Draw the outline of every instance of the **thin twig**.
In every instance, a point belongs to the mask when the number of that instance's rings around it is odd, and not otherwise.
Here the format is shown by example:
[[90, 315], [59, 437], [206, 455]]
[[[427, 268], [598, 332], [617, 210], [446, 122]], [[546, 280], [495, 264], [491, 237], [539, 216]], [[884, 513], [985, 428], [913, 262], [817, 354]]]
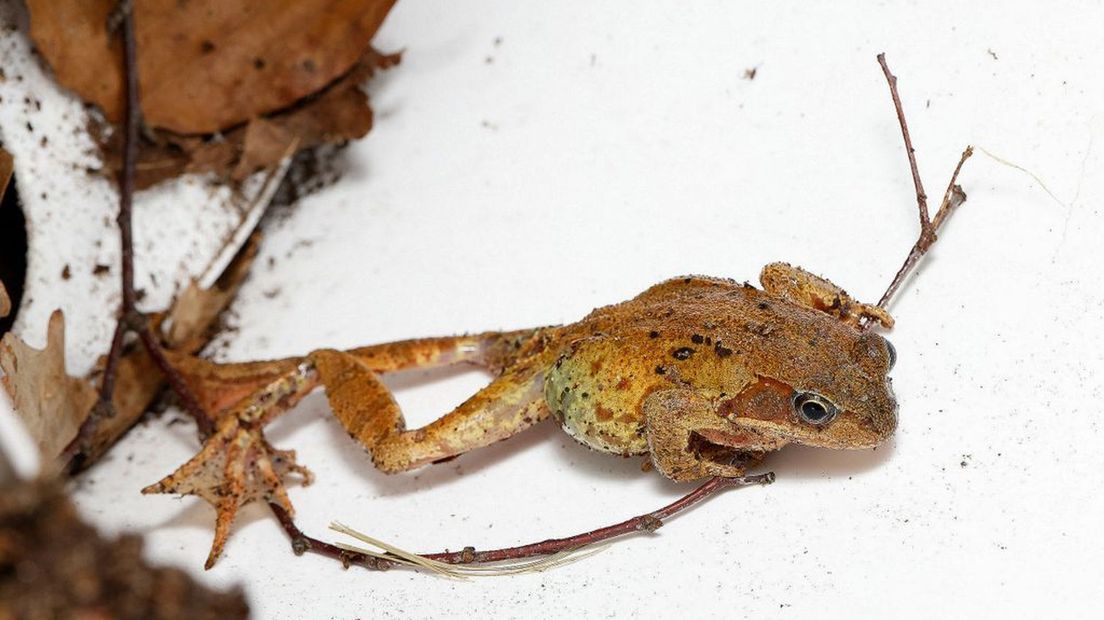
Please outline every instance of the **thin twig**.
[[124, 110], [123, 165], [118, 179], [119, 191], [119, 207], [117, 221], [120, 233], [121, 255], [121, 309], [105, 364], [97, 403], [79, 429], [76, 437], [63, 453], [63, 459], [70, 461], [70, 468], [78, 468], [100, 421], [114, 414], [113, 401], [118, 368], [127, 332], [136, 332], [144, 346], [180, 397], [187, 412], [193, 417], [202, 436], [209, 434], [213, 428], [212, 421], [201, 409], [180, 375], [165, 358], [160, 342], [150, 329], [147, 317], [137, 310], [134, 282], [134, 260], [132, 226], [133, 198], [135, 187], [135, 165], [137, 158], [141, 120], [133, 11], [128, 3], [119, 5], [117, 14], [124, 46]]
[[877, 58], [888, 84], [905, 143], [906, 151], [916, 193], [922, 231], [927, 232], [930, 226], [929, 214], [927, 204], [927, 196], [920, 177], [914, 150], [897, 87], [897, 77], [893, 75], [887, 65], [884, 53], [879, 53]]
[[[734, 478], [715, 477], [681, 498], [655, 511], [628, 519], [619, 523], [572, 536], [512, 547], [483, 551], [468, 547], [460, 551], [418, 554], [421, 558], [451, 564], [489, 563], [552, 555], [578, 549], [617, 537], [638, 532], [653, 532], [664, 524], [665, 520], [673, 517], [727, 488], [745, 486], [771, 484], [775, 478], [773, 471], [763, 474]], [[269, 503], [270, 507], [291, 540], [293, 550], [298, 556], [309, 551], [341, 561], [346, 567], [354, 564], [377, 570], [390, 568], [392, 564], [379, 558], [345, 549], [304, 534], [296, 525], [288, 513], [277, 504]]]
[[616, 524], [565, 538], [551, 539], [536, 543], [501, 549], [477, 552], [470, 548], [457, 552], [423, 554], [424, 558], [449, 563], [481, 563], [520, 559], [542, 555], [550, 555], [564, 551], [577, 549], [616, 537], [636, 532], [653, 532], [664, 524], [664, 520], [668, 519], [707, 499], [718, 492], [730, 487], [771, 484], [775, 478], [773, 471], [763, 474], [734, 478], [714, 477], [693, 491], [672, 503], [655, 511], [628, 519]]
[[392, 563], [372, 556], [354, 551], [347, 550], [305, 534], [296, 526], [291, 515], [278, 504], [270, 501], [269, 506], [290, 539], [293, 551], [297, 555], [302, 555], [308, 551], [339, 560], [346, 568], [352, 565], [358, 565], [373, 570], [386, 570], [392, 567]]
[[[914, 151], [901, 101], [897, 89], [897, 78], [891, 73], [884, 54], [878, 54], [877, 59], [884, 73], [899, 122], [908, 157], [919, 209], [921, 229], [919, 236], [899, 270], [877, 304], [880, 308], [884, 309], [910, 272], [937, 239], [937, 231], [954, 209], [965, 201], [966, 195], [956, 183], [959, 174], [964, 163], [973, 154], [973, 147], [967, 146], [956, 166], [934, 219], [930, 219], [927, 204], [927, 199], [920, 177]], [[869, 330], [875, 323], [867, 320], [862, 329]]]

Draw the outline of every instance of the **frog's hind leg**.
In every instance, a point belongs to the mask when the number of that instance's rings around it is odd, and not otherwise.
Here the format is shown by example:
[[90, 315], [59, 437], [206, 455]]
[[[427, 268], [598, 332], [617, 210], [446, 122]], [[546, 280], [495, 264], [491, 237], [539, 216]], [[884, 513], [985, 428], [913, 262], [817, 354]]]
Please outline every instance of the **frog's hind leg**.
[[[206, 565], [209, 569], [221, 554], [237, 511], [243, 505], [258, 500], [272, 504], [288, 519], [294, 512], [282, 482], [289, 473], [297, 473], [309, 484], [310, 473], [296, 463], [294, 452], [274, 449], [263, 436], [263, 426], [322, 384], [337, 416], [352, 436], [371, 452], [376, 465], [386, 472], [397, 472], [466, 452], [517, 433], [548, 416], [540, 397], [543, 372], [524, 369], [544, 366], [514, 361], [541, 349], [538, 331], [397, 342], [347, 351], [319, 350], [304, 358], [245, 364], [218, 365], [189, 358], [181, 367], [186, 380], [208, 406], [237, 400], [230, 409], [211, 407], [208, 411], [223, 411], [199, 453], [164, 479], [143, 489], [143, 493], [197, 494], [217, 508], [216, 534]], [[478, 364], [500, 373], [497, 379], [451, 413], [422, 429], [407, 432], [400, 410], [376, 374], [405, 368], [440, 366], [465, 362]]]
[[[414, 368], [432, 368], [462, 364], [473, 364], [498, 374], [518, 356], [523, 355], [540, 339], [540, 328], [507, 332], [489, 332], [471, 335], [407, 340], [349, 349], [348, 354], [359, 360], [373, 372], [381, 374]], [[218, 363], [188, 355], [165, 352], [199, 402], [203, 410], [212, 415], [222, 412], [294, 372], [303, 358], [297, 357], [266, 361], [238, 363]]]
[[542, 396], [543, 374], [537, 365], [509, 369], [451, 412], [422, 428], [407, 431], [399, 406], [373, 370], [359, 356], [332, 350], [313, 352], [308, 359], [317, 371], [335, 415], [351, 436], [371, 453], [374, 465], [384, 472], [395, 473], [456, 456], [507, 438], [545, 419], [549, 415]]

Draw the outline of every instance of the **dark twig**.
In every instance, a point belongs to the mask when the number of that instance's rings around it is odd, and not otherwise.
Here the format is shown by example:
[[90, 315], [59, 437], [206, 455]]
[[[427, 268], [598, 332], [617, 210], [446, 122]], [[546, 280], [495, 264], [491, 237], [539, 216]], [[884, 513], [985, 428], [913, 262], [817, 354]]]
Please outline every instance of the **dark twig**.
[[293, 551], [297, 555], [302, 555], [308, 551], [339, 560], [346, 568], [352, 565], [358, 565], [373, 570], [385, 570], [391, 567], [393, 563], [368, 555], [343, 549], [305, 534], [296, 526], [291, 515], [278, 504], [270, 502], [269, 506], [290, 539]]
[[90, 414], [82, 424], [76, 437], [63, 453], [63, 459], [71, 460], [70, 467], [78, 466], [101, 419], [113, 416], [113, 399], [117, 374], [126, 334], [133, 331], [138, 334], [142, 343], [179, 395], [186, 409], [195, 420], [201, 435], [206, 436], [213, 428], [210, 418], [203, 412], [194, 396], [190, 394], [182, 377], [174, 370], [165, 357], [159, 340], [149, 327], [147, 318], [137, 310], [134, 282], [134, 260], [132, 226], [133, 197], [135, 188], [135, 171], [141, 122], [133, 11], [128, 3], [121, 4], [116, 18], [122, 35], [124, 51], [124, 111], [123, 164], [118, 180], [120, 198], [117, 219], [120, 232], [121, 254], [121, 309], [105, 364], [98, 399]]
[[[878, 54], [877, 58], [887, 81], [903, 137], [916, 193], [921, 229], [918, 239], [911, 249], [906, 259], [877, 304], [880, 308], [886, 308], [888, 303], [910, 272], [937, 239], [937, 231], [952, 211], [966, 200], [966, 195], [956, 181], [963, 165], [974, 151], [969, 145], [964, 151], [953, 173], [939, 209], [933, 219], [929, 218], [927, 199], [919, 174], [915, 154], [897, 87], [897, 78], [891, 73], [884, 54]], [[875, 323], [867, 321], [863, 328], [869, 330]]]
[[[631, 518], [616, 524], [564, 538], [552, 539], [525, 545], [477, 552], [471, 546], [460, 551], [420, 554], [427, 559], [452, 564], [487, 563], [549, 555], [574, 550], [607, 540], [636, 532], [653, 532], [663, 525], [665, 521], [705, 500], [726, 488], [770, 484], [776, 479], [772, 471], [768, 473], [737, 478], [713, 478], [678, 500], [653, 512]], [[293, 550], [298, 556], [309, 551], [339, 560], [347, 567], [354, 564], [377, 570], [388, 569], [395, 564], [367, 555], [347, 550], [304, 534], [294, 523], [290, 515], [277, 504], [269, 503], [270, 507], [291, 540]]]
[[727, 488], [771, 484], [775, 478], [773, 471], [763, 474], [732, 478], [714, 477], [693, 491], [672, 503], [655, 511], [628, 519], [616, 524], [565, 538], [551, 539], [536, 543], [501, 549], [477, 552], [470, 548], [457, 552], [423, 554], [425, 558], [453, 564], [481, 563], [514, 560], [543, 555], [549, 555], [580, 548], [634, 532], [653, 532], [664, 524], [664, 520], [672, 517], [707, 499], [718, 492]]

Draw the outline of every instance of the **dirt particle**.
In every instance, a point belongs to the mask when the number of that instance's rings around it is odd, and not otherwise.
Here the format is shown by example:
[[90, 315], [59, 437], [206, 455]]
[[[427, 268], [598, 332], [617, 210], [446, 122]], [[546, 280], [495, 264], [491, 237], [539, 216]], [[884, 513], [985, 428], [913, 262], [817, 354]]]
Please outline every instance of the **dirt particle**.
[[61, 278], [64, 280], [69, 280], [71, 277], [71, 269], [68, 263], [64, 265], [64, 266], [61, 272]]

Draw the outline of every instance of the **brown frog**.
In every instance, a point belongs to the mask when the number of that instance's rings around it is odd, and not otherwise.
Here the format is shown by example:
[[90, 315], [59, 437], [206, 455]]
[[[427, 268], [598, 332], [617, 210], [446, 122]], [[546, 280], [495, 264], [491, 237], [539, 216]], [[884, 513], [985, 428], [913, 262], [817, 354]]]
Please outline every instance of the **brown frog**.
[[[216, 430], [196, 457], [145, 492], [195, 493], [214, 503], [220, 515], [209, 566], [218, 558], [238, 506], [258, 498], [290, 507], [281, 478], [291, 470], [309, 476], [289, 452], [275, 450], [262, 438], [261, 427], [321, 384], [334, 413], [353, 438], [369, 451], [376, 467], [391, 474], [442, 461], [507, 438], [552, 416], [573, 438], [594, 449], [623, 456], [646, 455], [660, 473], [678, 482], [715, 476], [739, 477], [765, 454], [792, 443], [840, 449], [871, 448], [890, 436], [896, 427], [896, 407], [888, 375], [896, 354], [887, 340], [865, 328], [865, 320], [890, 328], [892, 320], [883, 308], [857, 302], [831, 282], [781, 262], [763, 268], [760, 288], [730, 280], [695, 276], [672, 279], [652, 287], [632, 300], [598, 309], [575, 324], [518, 331], [400, 341], [344, 351], [318, 350], [302, 358], [223, 365], [184, 356], [175, 360], [207, 411], [220, 411]], [[497, 378], [451, 412], [420, 429], [406, 429], [400, 408], [378, 376], [403, 369], [436, 367], [463, 363], [481, 365]]]
[[[791, 443], [837, 449], [872, 448], [894, 433], [897, 407], [888, 376], [896, 356], [890, 343], [870, 329], [894, 324], [884, 307], [905, 276], [935, 240], [935, 230], [966, 196], [954, 182], [971, 149], [964, 151], [935, 217], [930, 220], [905, 130], [920, 209], [921, 236], [878, 305], [861, 304], [831, 282], [785, 263], [767, 264], [760, 276], [761, 288], [724, 279], [695, 276], [668, 279], [626, 302], [601, 308], [574, 324], [516, 331], [399, 341], [343, 351], [323, 349], [300, 358], [223, 365], [181, 355], [173, 360], [206, 411], [217, 412], [216, 429], [196, 456], [144, 493], [195, 493], [213, 504], [218, 512], [215, 540], [206, 564], [209, 568], [221, 553], [237, 509], [249, 501], [265, 500], [291, 513], [282, 479], [295, 471], [310, 481], [310, 473], [295, 463], [293, 452], [273, 449], [263, 437], [262, 426], [314, 389], [323, 385], [334, 414], [352, 437], [370, 452], [375, 466], [391, 474], [438, 462], [508, 438], [552, 416], [571, 437], [596, 450], [622, 456], [645, 455], [661, 474], [678, 482], [708, 477], [737, 478], [766, 454]], [[471, 363], [489, 369], [497, 378], [449, 413], [420, 429], [407, 429], [396, 401], [378, 377], [391, 371]]]

